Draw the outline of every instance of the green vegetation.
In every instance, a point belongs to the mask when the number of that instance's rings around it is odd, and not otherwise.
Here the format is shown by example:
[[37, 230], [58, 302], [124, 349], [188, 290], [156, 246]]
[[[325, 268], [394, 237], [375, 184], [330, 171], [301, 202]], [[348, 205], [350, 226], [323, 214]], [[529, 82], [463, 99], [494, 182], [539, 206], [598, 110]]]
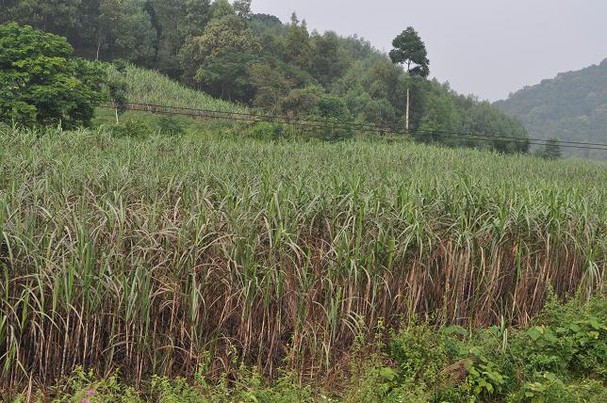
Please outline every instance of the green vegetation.
[[[389, 54], [390, 58], [393, 63], [402, 64], [406, 67], [407, 74], [412, 77], [418, 77], [427, 78], [429, 74], [429, 59], [428, 61], [425, 45], [413, 27], [408, 27], [392, 41], [394, 48]], [[407, 86], [407, 92], [405, 118], [405, 130], [408, 134], [410, 126], [410, 86]]]
[[[597, 143], [601, 144], [606, 143], [607, 119], [607, 59], [598, 65], [594, 65], [578, 71], [558, 74], [556, 78], [548, 80], [543, 80], [540, 84], [525, 88], [511, 95], [507, 100], [496, 102], [496, 106], [510, 115], [519, 117], [529, 132], [531, 138], [549, 139], [554, 138], [573, 141]], [[606, 160], [607, 152], [598, 150], [568, 148], [563, 150], [564, 155]]]
[[392, 44], [394, 48], [389, 54], [390, 58], [393, 63], [404, 64], [408, 73], [415, 76], [426, 78], [429, 74], [429, 59], [428, 61], [425, 45], [413, 27], [408, 27], [393, 40]]
[[607, 351], [607, 306], [605, 300], [595, 299], [583, 304], [574, 300], [564, 305], [551, 301], [540, 317], [529, 327], [517, 330], [501, 326], [472, 331], [459, 326], [444, 327], [436, 331], [426, 323], [405, 325], [389, 333], [385, 345], [379, 337], [371, 340], [375, 345], [373, 350], [364, 346], [365, 340], [359, 340], [352, 351], [352, 359], [341, 377], [332, 379], [331, 386], [339, 386], [338, 390], [327, 391], [322, 386], [312, 387], [292, 372], [283, 373], [272, 382], [266, 381], [258, 369], [240, 366], [230, 379], [224, 376], [212, 382], [206, 375], [207, 362], [201, 365], [192, 380], [154, 376], [139, 391], [121, 382], [116, 374], [101, 379], [77, 366], [68, 379], [53, 389], [61, 394], [59, 401], [79, 401], [83, 399], [126, 402], [158, 401], [163, 402], [257, 402], [313, 402], [343, 401], [348, 402], [383, 401], [432, 402], [488, 401], [495, 402], [598, 402], [607, 399], [605, 355]]
[[82, 59], [74, 59], [69, 57], [73, 50], [64, 38], [36, 30], [28, 26], [22, 27], [14, 23], [0, 25], [0, 102], [0, 122], [29, 126], [36, 125], [61, 125], [69, 128], [88, 124], [93, 116], [95, 107], [103, 98], [101, 87], [104, 80], [104, 72], [100, 66]]
[[[0, 1], [0, 22], [17, 21], [66, 36], [80, 56], [114, 62], [102, 65], [68, 57], [72, 49], [63, 38], [10, 22], [0, 25], [0, 77], [10, 85], [0, 88], [0, 367], [1, 400], [78, 402], [321, 401], [432, 401], [569, 402], [607, 400], [607, 214], [606, 167], [593, 162], [559, 161], [560, 144], [553, 138], [536, 157], [522, 155], [529, 147], [524, 127], [492, 106], [457, 94], [435, 80], [427, 81], [429, 61], [420, 37], [411, 26], [395, 39], [390, 59], [360, 39], [312, 32], [294, 14], [287, 25], [272, 16], [251, 14], [251, 0], [175, 0], [68, 0], [58, 2]], [[127, 102], [239, 113], [252, 111], [284, 115], [284, 122], [226, 122], [128, 111]], [[105, 94], [115, 110], [98, 109], [91, 129], [66, 130], [89, 123], [101, 95], [101, 77], [106, 75]], [[379, 124], [390, 136], [368, 135]], [[401, 136], [405, 114], [408, 136]]]
[[[387, 354], [394, 366], [383, 364], [375, 372], [359, 369], [360, 373], [376, 374], [366, 393], [389, 393], [424, 378], [418, 393], [434, 393], [433, 382], [446, 367], [466, 358], [465, 383], [446, 393], [506, 396], [517, 388], [512, 374], [521, 369], [534, 392], [554, 382], [566, 389], [576, 374], [602, 382], [603, 361], [597, 360], [605, 341], [603, 311], [592, 310], [602, 328], [594, 330], [595, 321], [589, 316], [564, 331], [549, 322], [556, 340], [553, 348], [532, 330], [537, 346], [537, 367], [504, 366], [491, 350], [455, 353], [426, 330], [407, 330], [416, 318], [432, 327], [453, 325], [467, 327], [525, 325], [542, 308], [550, 286], [560, 298], [576, 292], [582, 300], [604, 285], [607, 228], [604, 183], [607, 173], [603, 166], [590, 163], [553, 162], [521, 156], [505, 157], [493, 153], [435, 148], [403, 142], [366, 141], [333, 143], [292, 141], [264, 142], [233, 134], [211, 135], [116, 137], [104, 130], [72, 132], [17, 132], [4, 126], [0, 133], [2, 143], [0, 209], [1, 221], [0, 344], [3, 387], [24, 388], [28, 383], [49, 385], [69, 374], [80, 364], [97, 375], [121, 373], [120, 382], [145, 388], [153, 374], [163, 377], [162, 388], [182, 388], [178, 376], [193, 381], [201, 372], [211, 385], [231, 385], [254, 366], [262, 378], [248, 376], [244, 384], [282, 378], [283, 385], [324, 385], [332, 394], [347, 389], [347, 373], [377, 354]], [[408, 350], [409, 331], [427, 334], [432, 356], [415, 358], [427, 348]], [[414, 369], [422, 362], [425, 373]]]
[[232, 103], [214, 98], [207, 94], [184, 86], [155, 71], [139, 68], [127, 63], [123, 68], [117, 69], [116, 66], [109, 66], [108, 69], [109, 82], [123, 81], [127, 85], [126, 94], [127, 102], [157, 105], [165, 105], [223, 112], [246, 112], [245, 108]]
[[554, 138], [550, 138], [545, 142], [544, 149], [536, 153], [541, 157], [552, 160], [557, 159], [562, 157], [562, 153], [560, 145], [558, 140]]
[[[405, 401], [409, 402], [474, 401], [509, 402], [598, 402], [607, 399], [607, 367], [603, 361], [607, 350], [607, 305], [604, 299], [596, 298], [586, 303], [573, 300], [566, 304], [561, 304], [552, 299], [537, 320], [525, 329], [512, 329], [501, 325], [473, 331], [459, 326], [443, 327], [437, 331], [425, 323], [404, 325], [386, 336], [387, 344], [376, 336], [372, 349], [361, 338], [353, 348], [350, 362], [343, 375], [331, 380], [330, 385], [339, 388], [328, 391], [324, 386], [312, 386], [292, 372], [284, 372], [272, 381], [267, 381], [257, 368], [242, 365], [228, 378], [225, 374], [212, 381], [207, 374], [209, 359], [202, 364], [192, 379], [153, 376], [138, 389], [124, 383], [116, 373], [103, 378], [97, 377], [92, 370], [86, 371], [77, 366], [68, 379], [49, 389], [59, 402], [105, 401], [136, 403], [149, 401], [168, 402], [326, 402]], [[42, 401], [45, 396], [41, 391], [32, 391], [16, 396], [15, 401]]]
[[[0, 1], [0, 23], [10, 21], [26, 24], [66, 37], [80, 56], [110, 62], [122, 59], [144, 68], [152, 69], [194, 89], [201, 90], [212, 96], [264, 113], [276, 114], [293, 119], [327, 119], [334, 123], [352, 122], [379, 125], [388, 131], [409, 132], [419, 142], [439, 143], [454, 147], [488, 148], [504, 153], [525, 153], [528, 149], [526, 130], [519, 122], [486, 103], [456, 94], [446, 85], [427, 80], [429, 62], [420, 37], [411, 26], [396, 38], [397, 62], [406, 64], [409, 69], [392, 63], [389, 57], [358, 37], [341, 37], [334, 32], [309, 32], [306, 23], [294, 15], [287, 24], [270, 15], [251, 13], [251, 1], [203, 0], [61, 0], [51, 7], [33, 0], [21, 1]], [[150, 100], [156, 103], [176, 102], [187, 107], [198, 107], [189, 98], [180, 100], [170, 94], [177, 84], [173, 83], [145, 93], [169, 91]], [[217, 103], [218, 110], [231, 109], [236, 107]], [[118, 95], [120, 88], [109, 86]]]

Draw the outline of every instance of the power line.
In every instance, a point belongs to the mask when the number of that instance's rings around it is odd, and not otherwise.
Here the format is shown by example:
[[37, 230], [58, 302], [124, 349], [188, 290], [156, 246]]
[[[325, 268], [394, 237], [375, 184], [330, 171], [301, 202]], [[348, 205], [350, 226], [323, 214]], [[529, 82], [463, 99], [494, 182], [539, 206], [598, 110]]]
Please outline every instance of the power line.
[[[523, 145], [530, 145], [545, 146], [551, 143], [550, 140], [526, 137], [512, 137], [479, 133], [452, 132], [439, 130], [423, 129], [412, 130], [408, 133], [392, 126], [380, 126], [368, 123], [342, 122], [337, 122], [327, 119], [302, 119], [285, 116], [239, 112], [211, 110], [165, 105], [138, 103], [126, 103], [126, 110], [154, 113], [159, 114], [178, 115], [199, 118], [241, 121], [253, 123], [262, 122], [301, 126], [310, 129], [317, 129], [329, 127], [334, 129], [366, 131], [381, 134], [416, 136], [430, 136], [436, 139], [451, 138], [459, 141], [472, 140], [478, 140], [490, 142], [515, 143]], [[588, 150], [607, 151], [607, 144], [603, 143], [582, 142], [569, 140], [557, 140], [559, 146], [564, 148], [583, 149]], [[103, 108], [115, 109], [114, 105], [110, 103], [99, 105]]]

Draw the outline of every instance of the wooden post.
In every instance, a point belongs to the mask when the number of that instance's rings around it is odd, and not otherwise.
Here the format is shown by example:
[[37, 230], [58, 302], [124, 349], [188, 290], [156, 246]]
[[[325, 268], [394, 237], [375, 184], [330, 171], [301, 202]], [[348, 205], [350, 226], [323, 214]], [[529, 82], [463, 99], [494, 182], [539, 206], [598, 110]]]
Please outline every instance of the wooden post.
[[407, 135], [409, 132], [410, 112], [410, 89], [411, 88], [407, 87], [406, 100], [406, 109], [405, 122], [406, 128], [405, 126], [406, 132]]

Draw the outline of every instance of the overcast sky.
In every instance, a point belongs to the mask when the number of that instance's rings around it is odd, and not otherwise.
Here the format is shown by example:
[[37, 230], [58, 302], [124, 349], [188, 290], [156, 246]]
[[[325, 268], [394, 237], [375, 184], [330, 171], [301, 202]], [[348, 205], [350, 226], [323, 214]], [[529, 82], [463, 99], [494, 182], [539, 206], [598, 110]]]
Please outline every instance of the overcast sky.
[[449, 81], [453, 89], [460, 93], [477, 95], [481, 99], [495, 100], [502, 99], [526, 85], [534, 85], [546, 78], [553, 78], [557, 73], [579, 69], [600, 62], [607, 57], [607, 0], [385, 0], [363, 1], [335, 0], [252, 0], [253, 12], [276, 15], [284, 22], [288, 22], [293, 11], [307, 22], [309, 30], [325, 31], [332, 30], [343, 36], [358, 34], [379, 50], [390, 51], [392, 39], [408, 26], [413, 26], [425, 42], [430, 62], [431, 76], [442, 82]]

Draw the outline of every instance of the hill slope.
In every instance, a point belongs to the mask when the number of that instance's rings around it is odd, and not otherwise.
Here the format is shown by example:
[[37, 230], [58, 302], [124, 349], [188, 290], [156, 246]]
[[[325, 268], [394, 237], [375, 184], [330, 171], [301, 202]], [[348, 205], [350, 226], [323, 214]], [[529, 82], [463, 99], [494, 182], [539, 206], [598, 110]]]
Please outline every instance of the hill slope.
[[[508, 114], [519, 117], [527, 129], [531, 138], [557, 138], [563, 140], [568, 140], [598, 143], [607, 143], [607, 58], [599, 65], [594, 65], [578, 71], [563, 73], [558, 74], [554, 79], [543, 80], [540, 84], [522, 89], [505, 100], [493, 104]], [[607, 151], [564, 149], [564, 155], [575, 155], [588, 158], [607, 159]]]
[[120, 72], [112, 65], [108, 65], [108, 72], [110, 81], [122, 80], [127, 84], [127, 94], [128, 102], [181, 107], [226, 112], [243, 112], [247, 109], [237, 104], [223, 100], [217, 99], [205, 93], [183, 85], [156, 71], [138, 67], [127, 63]]

